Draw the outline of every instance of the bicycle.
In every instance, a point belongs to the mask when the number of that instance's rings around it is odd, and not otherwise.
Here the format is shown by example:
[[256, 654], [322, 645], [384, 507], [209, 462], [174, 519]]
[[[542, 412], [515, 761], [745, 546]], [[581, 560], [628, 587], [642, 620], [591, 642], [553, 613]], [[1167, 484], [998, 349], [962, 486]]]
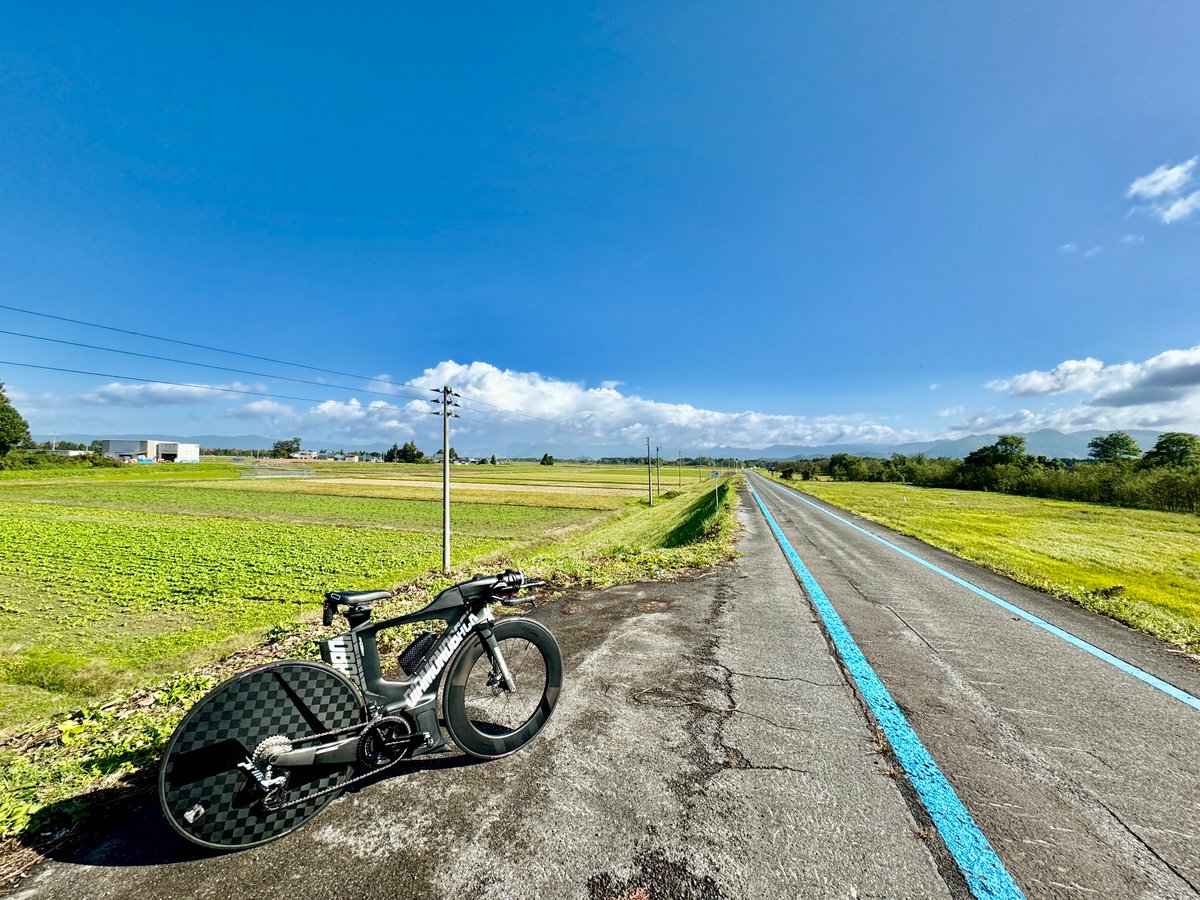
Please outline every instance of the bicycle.
[[[555, 638], [543, 625], [522, 616], [497, 620], [489, 604], [522, 605], [534, 600], [520, 591], [543, 584], [510, 569], [496, 576], [479, 575], [444, 590], [420, 611], [371, 624], [372, 604], [393, 597], [392, 591], [330, 591], [324, 596], [323, 623], [330, 626], [340, 606], [351, 630], [321, 642], [322, 662], [292, 660], [272, 662], [235, 675], [214, 688], [192, 707], [172, 733], [160, 764], [158, 794], [164, 814], [174, 830], [192, 843], [216, 850], [244, 849], [272, 841], [302, 826], [341, 792], [411, 758], [447, 748], [435, 707], [441, 686], [445, 730], [466, 755], [493, 760], [517, 751], [536, 736], [551, 716], [562, 685], [562, 656]], [[398, 657], [402, 680], [387, 680], [382, 675], [376, 635], [400, 625], [437, 619], [446, 623], [443, 631], [421, 633]]]

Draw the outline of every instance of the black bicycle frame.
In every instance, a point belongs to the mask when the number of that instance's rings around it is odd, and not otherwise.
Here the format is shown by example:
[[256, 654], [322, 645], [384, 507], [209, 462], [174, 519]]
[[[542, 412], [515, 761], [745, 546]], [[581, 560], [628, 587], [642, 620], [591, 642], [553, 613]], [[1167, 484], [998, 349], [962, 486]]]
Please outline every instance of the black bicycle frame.
[[[362, 693], [371, 717], [402, 715], [410, 719], [417, 733], [428, 733], [431, 742], [414, 750], [414, 756], [445, 746], [436, 711], [436, 699], [442, 676], [456, 651], [473, 632], [483, 641], [489, 657], [500, 667], [503, 678], [513, 688], [512, 679], [499, 653], [492, 629], [495, 618], [487, 605], [497, 599], [492, 593], [496, 579], [487, 576], [447, 588], [419, 611], [373, 623], [367, 620], [350, 630], [320, 643], [323, 661], [349, 676]], [[446, 621], [446, 627], [412, 675], [403, 680], [391, 681], [382, 676], [376, 636], [378, 632], [402, 625], [436, 619]]]

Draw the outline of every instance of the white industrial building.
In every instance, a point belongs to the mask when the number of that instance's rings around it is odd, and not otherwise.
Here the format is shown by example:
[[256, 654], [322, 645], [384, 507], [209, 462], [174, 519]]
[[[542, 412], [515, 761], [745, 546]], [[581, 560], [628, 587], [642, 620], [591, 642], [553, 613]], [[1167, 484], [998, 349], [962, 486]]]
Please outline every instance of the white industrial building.
[[183, 463], [198, 463], [200, 459], [200, 446], [196, 444], [151, 440], [102, 440], [101, 445], [101, 454], [106, 457], [120, 461], [138, 463], [174, 462]]

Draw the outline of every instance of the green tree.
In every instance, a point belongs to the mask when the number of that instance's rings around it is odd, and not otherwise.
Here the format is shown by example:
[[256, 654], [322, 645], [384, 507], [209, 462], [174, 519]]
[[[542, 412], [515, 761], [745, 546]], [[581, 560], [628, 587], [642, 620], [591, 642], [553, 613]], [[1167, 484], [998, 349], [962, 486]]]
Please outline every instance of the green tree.
[[11, 404], [4, 390], [3, 382], [0, 382], [0, 456], [7, 454], [13, 447], [22, 445], [31, 441], [28, 423]]
[[1165, 466], [1188, 467], [1200, 464], [1200, 439], [1195, 434], [1178, 432], [1169, 432], [1161, 435], [1152, 450], [1146, 453], [1142, 463], [1148, 468]]
[[496, 456], [493, 454], [490, 459], [490, 464], [494, 466], [498, 464]]
[[1138, 459], [1141, 455], [1140, 447], [1132, 437], [1123, 431], [1116, 431], [1107, 435], [1094, 437], [1088, 444], [1089, 457], [1099, 462], [1110, 462], [1117, 463], [1126, 462]]
[[451, 460], [455, 460], [459, 458], [459, 456], [456, 451], [452, 446], [449, 450], [449, 456]]
[[1010, 460], [1014, 460], [1025, 455], [1026, 451], [1026, 443], [1025, 438], [1019, 435], [1001, 435], [993, 446], [997, 456], [1008, 458]]
[[419, 461], [424, 458], [424, 452], [418, 449], [413, 441], [407, 441], [398, 452], [398, 459], [403, 462], [410, 463], [414, 463]]
[[391, 463], [400, 461], [401, 455], [401, 451], [399, 445], [394, 442], [392, 446], [384, 453], [384, 462]]
[[549, 466], [554, 465], [555, 459], [549, 453], [545, 453], [541, 459], [539, 464], [545, 466]]
[[271, 453], [272, 458], [288, 458], [294, 453], [299, 452], [302, 443], [301, 438], [297, 436], [289, 440], [281, 440], [274, 443]]

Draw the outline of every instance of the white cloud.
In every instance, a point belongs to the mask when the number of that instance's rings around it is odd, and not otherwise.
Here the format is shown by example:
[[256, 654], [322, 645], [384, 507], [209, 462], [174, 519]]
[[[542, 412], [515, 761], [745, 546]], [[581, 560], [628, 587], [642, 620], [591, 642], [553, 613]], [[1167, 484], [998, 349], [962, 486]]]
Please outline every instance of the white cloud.
[[1075, 430], [1086, 428], [1179, 428], [1192, 431], [1200, 430], [1200, 346], [1169, 350], [1141, 362], [1128, 362], [1109, 365], [1093, 358], [1064, 361], [1048, 371], [1032, 371], [988, 383], [988, 387], [1015, 396], [1052, 396], [1072, 392], [1085, 394], [1085, 400], [1073, 406], [1036, 412], [1022, 409], [1019, 413], [987, 414], [965, 423], [961, 427], [992, 429], [1001, 427], [1044, 428]]
[[1145, 239], [1143, 235], [1126, 234], [1120, 239], [1122, 244], [1139, 244], [1143, 243]]
[[1200, 191], [1196, 191], [1187, 196], [1175, 199], [1171, 203], [1156, 207], [1155, 211], [1166, 225], [1186, 218], [1200, 207]]
[[937, 413], [938, 417], [944, 418], [948, 418], [961, 415], [965, 412], [965, 407], [961, 405], [956, 407], [943, 409]]
[[1079, 248], [1077, 243], [1073, 242], [1069, 242], [1058, 247], [1059, 252], [1068, 254], [1077, 252]]
[[940, 389], [941, 385], [937, 383], [933, 383], [929, 385], [929, 391], [935, 391]]
[[1083, 254], [1085, 258], [1092, 258], [1096, 256], [1100, 253], [1102, 248], [1098, 245], [1090, 248]]
[[1192, 182], [1192, 174], [1200, 157], [1199, 155], [1175, 166], [1162, 165], [1149, 174], [1136, 178], [1128, 189], [1126, 197], [1153, 200], [1167, 194], [1177, 194]]
[[986, 385], [990, 389], [1006, 392], [1014, 396], [1031, 396], [1057, 394], [1073, 390], [1087, 390], [1093, 385], [1105, 367], [1101, 361], [1090, 357], [1082, 360], [1067, 360], [1049, 371], [1032, 371], [1020, 374], [1007, 379], [994, 380]]
[[[648, 434], [656, 444], [677, 449], [699, 449], [716, 446], [762, 447], [777, 443], [806, 445], [839, 442], [895, 442], [928, 436], [919, 432], [899, 429], [861, 414], [813, 417], [770, 414], [753, 411], [727, 412], [698, 408], [689, 404], [665, 403], [621, 393], [616, 380], [606, 380], [594, 387], [527, 372], [504, 370], [484, 362], [462, 364], [445, 360], [405, 383], [395, 383], [396, 390], [419, 394], [448, 383], [461, 394], [459, 415], [453, 426], [460, 442], [545, 440], [598, 447], [640, 445]], [[382, 400], [365, 404], [352, 399], [345, 401], [327, 401], [298, 411], [270, 401], [254, 401], [238, 408], [236, 415], [296, 431], [355, 441], [394, 440], [397, 432], [440, 437], [439, 419], [430, 415], [433, 405], [419, 399], [399, 406]]]
[[1135, 179], [1125, 196], [1150, 201], [1145, 207], [1165, 224], [1170, 224], [1187, 218], [1200, 207], [1200, 189], [1185, 195], [1184, 190], [1190, 187], [1194, 180], [1194, 173], [1200, 156], [1196, 156], [1175, 166], [1161, 166], [1149, 174]]
[[206, 403], [228, 399], [233, 391], [266, 391], [263, 385], [247, 385], [236, 382], [224, 385], [183, 385], [164, 383], [136, 383], [111, 382], [85, 394], [83, 398], [86, 402], [97, 404], [141, 407], [179, 405]]
[[988, 383], [987, 387], [1016, 396], [1043, 396], [1078, 391], [1090, 394], [1093, 403], [1104, 405], [1133, 405], [1163, 398], [1166, 393], [1189, 391], [1200, 388], [1200, 345], [1189, 349], [1165, 351], [1141, 363], [1130, 362], [1108, 365], [1094, 358], [1064, 361], [1049, 371], [1032, 371]]

